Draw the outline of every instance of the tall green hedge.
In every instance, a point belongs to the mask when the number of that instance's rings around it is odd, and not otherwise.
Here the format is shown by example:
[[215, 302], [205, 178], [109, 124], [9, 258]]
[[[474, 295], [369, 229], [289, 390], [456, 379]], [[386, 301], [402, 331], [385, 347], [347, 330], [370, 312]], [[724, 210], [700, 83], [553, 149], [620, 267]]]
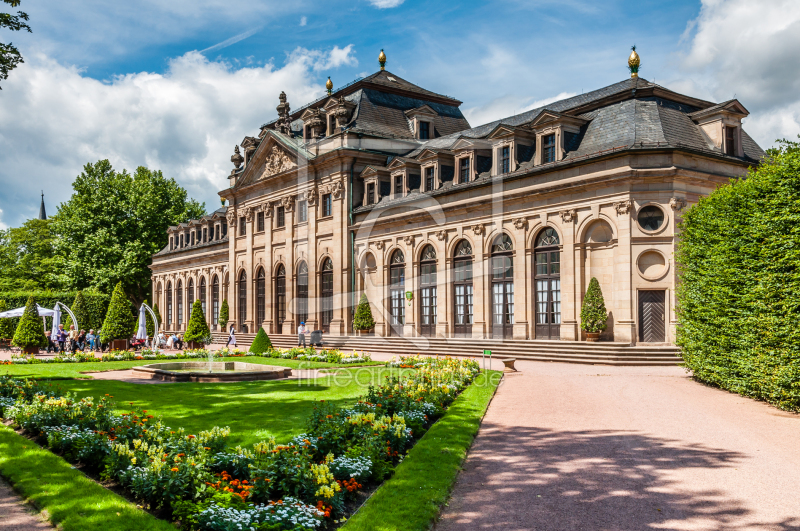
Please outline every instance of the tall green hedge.
[[581, 329], [589, 333], [598, 333], [607, 329], [607, 324], [608, 314], [604, 303], [604, 299], [599, 282], [596, 277], [592, 277], [589, 284], [583, 303], [581, 311]]
[[[15, 324], [14, 319], [8, 318], [2, 318], [0, 321], [0, 339], [12, 339], [16, 328]], [[6, 304], [4, 300], [0, 299], [0, 313], [7, 311], [9, 309]]]
[[[78, 291], [70, 306], [71, 311], [75, 314], [79, 327], [87, 332], [94, 327], [85, 297], [83, 295], [82, 291]], [[73, 324], [71, 318], [68, 313], [65, 328], [69, 330], [69, 325]]]
[[[17, 291], [15, 292], [0, 292], [0, 299], [5, 300], [8, 310], [25, 306], [29, 297], [34, 296], [38, 304], [44, 307], [52, 309], [57, 301], [71, 306], [77, 296], [77, 292], [29, 291]], [[82, 291], [85, 300], [90, 320], [96, 330], [98, 325], [103, 323], [110, 300], [108, 295], [92, 291]], [[62, 316], [62, 322], [68, 330], [69, 315], [63, 311]], [[21, 318], [11, 318], [12, 326], [16, 327]], [[48, 328], [52, 326], [52, 318], [46, 318]], [[81, 329], [90, 330], [80, 321]]]
[[125, 294], [121, 282], [115, 287], [102, 329], [101, 337], [101, 341], [105, 343], [118, 339], [129, 339], [135, 332], [136, 323], [132, 304]]
[[678, 302], [678, 343], [687, 366], [698, 379], [744, 395], [767, 401], [783, 409], [800, 412], [800, 143], [783, 141], [779, 148], [769, 151], [766, 159], [744, 179], [723, 186], [685, 213], [680, 228], [680, 239], [676, 256], [679, 269]]
[[205, 342], [212, 336], [202, 310], [202, 305], [201, 300], [197, 299], [193, 302], [190, 319], [184, 336], [184, 341]]
[[366, 293], [362, 293], [361, 297], [354, 316], [353, 325], [354, 330], [363, 330], [361, 331], [371, 330], [376, 325], [372, 314], [370, 305], [367, 298]]

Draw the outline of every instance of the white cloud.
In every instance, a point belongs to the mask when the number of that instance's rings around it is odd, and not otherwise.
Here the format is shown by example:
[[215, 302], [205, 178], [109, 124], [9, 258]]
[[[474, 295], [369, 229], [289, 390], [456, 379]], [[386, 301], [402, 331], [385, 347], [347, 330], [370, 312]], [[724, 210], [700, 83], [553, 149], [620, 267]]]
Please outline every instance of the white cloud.
[[371, 5], [380, 9], [393, 8], [399, 6], [404, 3], [405, 0], [368, 0]]
[[201, 53], [218, 50], [229, 46], [239, 42], [249, 37], [258, 32], [262, 28], [254, 28], [225, 40], [219, 43], [202, 50], [201, 49]]
[[306, 16], [302, 16], [299, 25], [302, 27], [307, 25], [307, 18]]
[[195, 198], [205, 201], [210, 210], [220, 205], [215, 191], [226, 187], [233, 147], [247, 135], [256, 135], [260, 125], [275, 117], [279, 91], [285, 90], [293, 107], [297, 108], [321, 95], [325, 88], [315, 80], [317, 66], [322, 63], [327, 68], [353, 63], [352, 46], [325, 51], [296, 49], [281, 68], [272, 64], [235, 69], [225, 62], [211, 61], [198, 52], [190, 52], [171, 60], [164, 74], [142, 72], [116, 77], [106, 83], [84, 76], [77, 67], [65, 66], [42, 54], [26, 56], [26, 63], [20, 66], [3, 86], [3, 103], [0, 107], [0, 183], [3, 187], [1, 222], [15, 227], [38, 212], [40, 187], [44, 189], [48, 212], [55, 213], [57, 204], [69, 198], [72, 182], [86, 163], [108, 158], [117, 169], [133, 170], [140, 165], [163, 170], [166, 176], [175, 177]]
[[752, 112], [744, 127], [764, 147], [770, 147], [775, 139], [785, 137], [795, 140], [800, 130], [800, 53], [800, 3], [795, 0], [772, 0], [768, 2], [754, 2], [750, 0], [704, 0], [699, 17], [690, 22], [684, 37], [689, 43], [688, 51], [682, 58], [682, 68], [689, 77], [670, 83], [670, 88], [681, 89], [698, 96], [721, 101], [736, 97]]
[[506, 96], [494, 99], [487, 104], [482, 106], [465, 109], [462, 111], [472, 127], [476, 127], [500, 119], [505, 118], [544, 106], [550, 103], [571, 97], [575, 95], [575, 93], [562, 92], [555, 96], [530, 102], [521, 101], [517, 96]]

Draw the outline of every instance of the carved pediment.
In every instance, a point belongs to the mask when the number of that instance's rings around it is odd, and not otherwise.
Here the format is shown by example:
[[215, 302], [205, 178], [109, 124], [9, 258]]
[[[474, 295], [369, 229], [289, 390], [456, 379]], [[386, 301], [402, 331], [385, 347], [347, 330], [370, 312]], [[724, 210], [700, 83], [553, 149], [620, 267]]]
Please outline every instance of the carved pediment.
[[279, 173], [290, 170], [296, 167], [295, 163], [287, 154], [287, 153], [276, 146], [273, 146], [267, 155], [264, 165], [264, 169], [260, 178], [266, 178]]

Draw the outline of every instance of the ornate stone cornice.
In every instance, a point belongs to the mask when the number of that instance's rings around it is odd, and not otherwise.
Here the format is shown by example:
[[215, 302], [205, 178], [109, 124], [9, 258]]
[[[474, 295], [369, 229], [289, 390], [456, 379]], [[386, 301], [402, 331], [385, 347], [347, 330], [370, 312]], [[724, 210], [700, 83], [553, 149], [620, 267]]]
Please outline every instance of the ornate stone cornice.
[[284, 151], [275, 146], [273, 146], [266, 158], [264, 170], [261, 175], [262, 179], [294, 168], [296, 165]]

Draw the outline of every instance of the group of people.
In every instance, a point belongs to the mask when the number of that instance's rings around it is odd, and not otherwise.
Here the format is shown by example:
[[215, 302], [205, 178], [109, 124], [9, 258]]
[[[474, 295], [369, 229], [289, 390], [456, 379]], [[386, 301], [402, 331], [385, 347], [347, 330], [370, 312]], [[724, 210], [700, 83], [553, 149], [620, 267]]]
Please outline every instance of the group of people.
[[182, 350], [184, 346], [184, 340], [182, 334], [178, 334], [174, 332], [171, 335], [167, 336], [162, 332], [159, 332], [157, 339], [158, 341], [158, 345], [160, 348], [175, 349]]
[[48, 342], [47, 349], [47, 353], [54, 352], [63, 353], [68, 350], [73, 352], [86, 350], [87, 346], [90, 350], [103, 350], [107, 346], [100, 341], [99, 334], [95, 334], [94, 330], [90, 329], [88, 333], [82, 329], [80, 331], [76, 330], [74, 325], [70, 325], [69, 331], [65, 330], [63, 324], [60, 324], [54, 336], [49, 329], [45, 333]]

